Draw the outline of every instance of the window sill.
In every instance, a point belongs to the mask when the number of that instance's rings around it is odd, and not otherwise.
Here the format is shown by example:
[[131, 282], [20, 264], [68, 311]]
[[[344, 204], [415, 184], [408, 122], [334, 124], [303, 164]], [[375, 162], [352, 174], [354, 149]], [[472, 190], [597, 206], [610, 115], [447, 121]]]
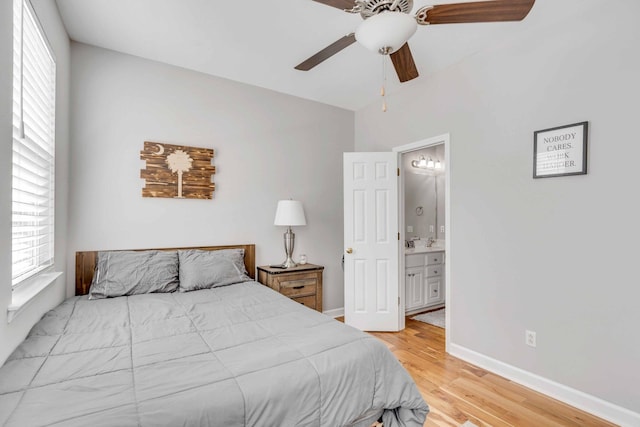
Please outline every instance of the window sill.
[[7, 320], [9, 323], [22, 312], [35, 297], [42, 291], [53, 284], [62, 274], [61, 272], [51, 272], [49, 273], [41, 274], [28, 282], [21, 285], [12, 291], [12, 301], [7, 310]]

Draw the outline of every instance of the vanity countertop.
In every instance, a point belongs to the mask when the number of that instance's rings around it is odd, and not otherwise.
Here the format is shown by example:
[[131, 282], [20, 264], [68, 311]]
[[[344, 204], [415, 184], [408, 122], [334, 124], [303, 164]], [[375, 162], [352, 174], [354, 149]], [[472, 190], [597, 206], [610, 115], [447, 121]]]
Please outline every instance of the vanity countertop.
[[434, 246], [430, 247], [409, 248], [405, 248], [405, 255], [414, 254], [426, 253], [435, 252], [444, 252], [446, 248], [439, 246]]

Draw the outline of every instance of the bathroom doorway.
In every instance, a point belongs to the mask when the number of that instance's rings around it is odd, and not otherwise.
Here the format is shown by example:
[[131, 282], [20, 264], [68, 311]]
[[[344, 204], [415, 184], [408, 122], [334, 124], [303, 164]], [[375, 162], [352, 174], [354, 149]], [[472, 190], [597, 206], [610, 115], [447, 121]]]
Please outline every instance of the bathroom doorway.
[[[428, 312], [435, 313], [445, 307], [450, 308], [450, 239], [447, 238], [450, 231], [450, 173], [449, 134], [439, 136], [394, 148], [400, 155], [399, 164], [400, 181], [399, 202], [400, 239], [404, 244], [400, 254], [400, 287], [406, 315], [411, 317], [417, 314]], [[449, 340], [449, 331], [447, 327], [451, 311], [446, 309], [444, 322], [447, 347]]]

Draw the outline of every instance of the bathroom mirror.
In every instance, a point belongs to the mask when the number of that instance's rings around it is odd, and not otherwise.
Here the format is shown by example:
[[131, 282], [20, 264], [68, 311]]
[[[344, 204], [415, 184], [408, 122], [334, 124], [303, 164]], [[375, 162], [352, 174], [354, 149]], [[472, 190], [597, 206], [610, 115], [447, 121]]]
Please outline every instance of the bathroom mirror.
[[430, 237], [437, 240], [444, 240], [445, 175], [444, 152], [444, 144], [434, 146], [403, 154], [402, 158], [404, 181], [405, 218], [405, 238], [409, 240], [417, 238], [426, 239]]

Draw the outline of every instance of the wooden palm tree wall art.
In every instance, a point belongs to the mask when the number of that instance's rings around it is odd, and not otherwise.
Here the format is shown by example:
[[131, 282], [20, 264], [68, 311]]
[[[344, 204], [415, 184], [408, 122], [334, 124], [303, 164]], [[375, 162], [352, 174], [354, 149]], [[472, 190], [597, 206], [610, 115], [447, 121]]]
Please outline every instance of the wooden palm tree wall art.
[[142, 190], [142, 197], [212, 199], [215, 185], [212, 181], [212, 176], [217, 169], [211, 163], [214, 156], [214, 150], [205, 148], [174, 145], [145, 141], [143, 149], [140, 153], [140, 158], [146, 162], [146, 168], [141, 170], [140, 177], [145, 179], [145, 185]]

